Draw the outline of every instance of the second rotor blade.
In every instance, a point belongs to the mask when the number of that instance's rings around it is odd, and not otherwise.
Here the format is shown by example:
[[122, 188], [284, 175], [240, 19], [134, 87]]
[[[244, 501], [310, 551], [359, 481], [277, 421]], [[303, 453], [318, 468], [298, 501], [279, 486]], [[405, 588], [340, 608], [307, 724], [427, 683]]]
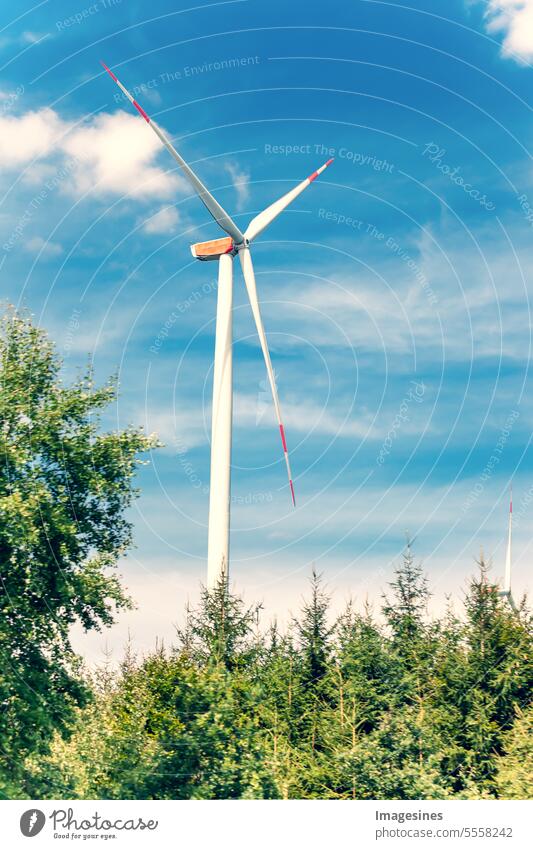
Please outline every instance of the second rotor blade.
[[274, 403], [275, 411], [279, 426], [293, 505], [295, 506], [295, 496], [286, 440], [275, 379], [268, 346], [261, 315], [258, 298], [254, 271], [249, 248], [242, 248], [239, 252], [239, 256], [246, 286], [266, 366]]

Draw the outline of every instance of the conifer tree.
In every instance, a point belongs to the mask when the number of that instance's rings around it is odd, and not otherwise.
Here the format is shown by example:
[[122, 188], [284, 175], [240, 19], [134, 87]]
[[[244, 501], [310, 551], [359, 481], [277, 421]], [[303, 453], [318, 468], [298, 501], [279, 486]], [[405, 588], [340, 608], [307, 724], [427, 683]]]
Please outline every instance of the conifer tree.
[[496, 765], [495, 755], [502, 752], [503, 736], [512, 726], [517, 708], [523, 708], [529, 703], [533, 681], [533, 664], [531, 618], [524, 604], [520, 616], [516, 615], [499, 595], [499, 587], [489, 580], [489, 570], [482, 557], [479, 563], [479, 575], [472, 578], [465, 601], [467, 619], [465, 629], [466, 663], [464, 680], [456, 692], [456, 700], [462, 715], [462, 722], [458, 729], [458, 738], [465, 750], [465, 783], [473, 783], [483, 790], [492, 791]]
[[382, 713], [391, 706], [391, 681], [394, 665], [389, 655], [389, 649], [385, 636], [375, 622], [370, 607], [366, 603], [363, 614], [355, 612], [353, 602], [350, 601], [338, 620], [336, 629], [337, 635], [337, 674], [339, 682], [339, 697], [338, 702], [341, 709], [340, 719], [348, 734], [354, 739], [357, 734], [370, 731], [375, 728]]
[[331, 654], [330, 638], [334, 629], [328, 623], [329, 597], [323, 588], [322, 576], [313, 567], [310, 581], [311, 587], [311, 599], [304, 602], [300, 618], [296, 620], [295, 624], [300, 646], [302, 686], [311, 691], [318, 692], [326, 675]]
[[395, 643], [399, 646], [407, 658], [410, 654], [415, 657], [420, 641], [425, 635], [424, 617], [426, 612], [429, 595], [428, 583], [420, 564], [415, 561], [411, 542], [408, 541], [403, 557], [403, 561], [395, 570], [395, 579], [389, 583], [393, 594], [391, 601], [385, 594], [384, 598], [383, 613], [391, 629]]
[[420, 564], [415, 561], [411, 543], [409, 540], [401, 563], [395, 570], [394, 580], [390, 584], [392, 597], [383, 596], [384, 603], [382, 611], [392, 636], [391, 649], [391, 658], [395, 668], [391, 670], [390, 691], [398, 706], [404, 703], [410, 704], [417, 703], [420, 710], [424, 710], [424, 704], [429, 695], [428, 688], [432, 681], [432, 667], [434, 660], [437, 636], [434, 624], [426, 623], [427, 607], [430, 596], [427, 579]]
[[186, 623], [184, 629], [178, 629], [178, 638], [181, 648], [197, 662], [221, 664], [229, 669], [248, 661], [254, 649], [254, 628], [258, 620], [262, 604], [257, 604], [246, 608], [242, 599], [230, 592], [226, 576], [222, 575], [213, 588], [201, 587], [201, 602], [197, 609], [187, 608]]

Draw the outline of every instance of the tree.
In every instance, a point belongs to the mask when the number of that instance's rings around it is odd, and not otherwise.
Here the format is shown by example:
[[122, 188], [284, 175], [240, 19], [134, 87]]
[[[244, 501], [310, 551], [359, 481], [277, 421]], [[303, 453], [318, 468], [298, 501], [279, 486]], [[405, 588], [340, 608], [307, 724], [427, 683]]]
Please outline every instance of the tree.
[[499, 797], [506, 799], [533, 799], [533, 703], [523, 711], [517, 708], [515, 722], [504, 738], [503, 745], [503, 755], [497, 759], [496, 785]]
[[395, 579], [389, 584], [394, 594], [391, 601], [384, 595], [383, 613], [391, 629], [395, 643], [406, 656], [416, 656], [420, 641], [425, 635], [424, 621], [429, 595], [427, 579], [423, 573], [421, 565], [415, 562], [411, 542], [408, 541], [402, 562], [395, 570]]
[[394, 665], [385, 636], [374, 621], [370, 608], [366, 604], [363, 616], [354, 610], [353, 601], [349, 603], [337, 622], [337, 661], [336, 674], [338, 679], [340, 720], [341, 725], [354, 741], [359, 732], [369, 732], [376, 727], [383, 712], [391, 706], [391, 685]]
[[100, 413], [117, 395], [114, 381], [95, 389], [90, 368], [69, 388], [61, 382], [61, 361], [45, 333], [33, 325], [30, 317], [9, 310], [0, 325], [0, 649], [0, 734], [3, 740], [0, 761], [0, 784], [8, 795], [17, 784], [24, 755], [46, 747], [55, 729], [66, 730], [75, 707], [86, 702], [89, 690], [81, 679], [78, 661], [71, 648], [68, 629], [77, 620], [88, 630], [111, 624], [116, 610], [130, 605], [112, 568], [131, 542], [131, 527], [124, 514], [136, 492], [131, 485], [140, 453], [154, 447], [156, 442], [135, 428], [100, 434]]
[[301, 766], [298, 747], [300, 731], [300, 718], [305, 711], [306, 700], [301, 681], [300, 669], [301, 659], [294, 640], [295, 622], [290, 622], [288, 633], [281, 634], [275, 621], [270, 627], [263, 645], [263, 649], [257, 656], [258, 663], [254, 671], [255, 680], [259, 685], [261, 694], [258, 709], [263, 735], [266, 761], [271, 764], [272, 775], [282, 798], [287, 799], [299, 796]]
[[28, 759], [25, 788], [31, 798], [114, 799], [148, 797], [150, 779], [158, 763], [160, 748], [156, 737], [147, 733], [148, 716], [153, 709], [154, 701], [145, 675], [140, 674], [136, 660], [129, 645], [119, 670], [114, 670], [108, 662], [91, 673], [87, 682], [91, 686], [92, 698], [85, 707], [78, 710], [67, 739], [56, 731], [48, 753], [45, 757], [33, 755]]
[[418, 710], [423, 714], [432, 697], [432, 689], [434, 685], [433, 669], [438, 642], [438, 629], [435, 623], [428, 623], [426, 619], [428, 602], [430, 597], [427, 579], [420, 564], [415, 562], [411, 543], [408, 542], [402, 561], [395, 571], [395, 578], [390, 584], [392, 591], [392, 599], [385, 596], [382, 610], [392, 636], [390, 648], [391, 663], [389, 685], [389, 695], [392, 703], [399, 707], [416, 705]]
[[467, 619], [464, 630], [466, 657], [462, 680], [455, 685], [454, 701], [460, 711], [462, 719], [456, 726], [457, 740], [465, 751], [464, 764], [464, 780], [490, 792], [494, 790], [494, 779], [496, 768], [496, 755], [502, 753], [504, 735], [512, 726], [518, 709], [525, 708], [530, 700], [533, 683], [533, 663], [531, 617], [524, 602], [518, 617], [500, 596], [498, 586], [489, 580], [489, 568], [481, 557], [479, 564], [479, 574], [471, 579], [465, 601]]
[[50, 755], [31, 764], [34, 796], [50, 798], [147, 799], [185, 799], [276, 798], [278, 794], [265, 753], [258, 715], [258, 690], [249, 679], [218, 665], [198, 666], [182, 653], [169, 653], [160, 649], [139, 662], [129, 663], [102, 689], [97, 692], [93, 703], [80, 710], [71, 738], [65, 742], [56, 734]]
[[[260, 721], [261, 690], [250, 673], [235, 669], [231, 671], [221, 664], [198, 666], [180, 654], [149, 668], [145, 667], [154, 704], [149, 720], [150, 732], [155, 734], [162, 752], [150, 783], [150, 798], [206, 799], [277, 798], [279, 794], [272, 774]], [[167, 695], [161, 694], [160, 683], [162, 675], [166, 680]]]
[[254, 627], [258, 620], [261, 605], [257, 604], [246, 608], [242, 599], [229, 591], [227, 578], [223, 575], [213, 588], [202, 587], [201, 602], [196, 610], [187, 609], [185, 628], [178, 630], [178, 637], [182, 650], [197, 662], [204, 663], [221, 664], [229, 669], [247, 663], [254, 648]]
[[331, 651], [329, 642], [333, 629], [328, 623], [329, 597], [322, 587], [322, 578], [313, 567], [310, 581], [311, 587], [311, 597], [309, 602], [304, 602], [300, 618], [295, 621], [296, 629], [299, 639], [302, 662], [302, 685], [308, 690], [317, 692], [321, 689], [321, 685], [326, 675]]

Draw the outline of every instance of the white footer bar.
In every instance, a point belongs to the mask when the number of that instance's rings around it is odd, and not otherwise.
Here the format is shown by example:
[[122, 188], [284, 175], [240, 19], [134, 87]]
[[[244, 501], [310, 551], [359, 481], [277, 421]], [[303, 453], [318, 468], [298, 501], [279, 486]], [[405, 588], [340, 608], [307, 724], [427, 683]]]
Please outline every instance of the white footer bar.
[[357, 849], [369, 847], [455, 847], [533, 847], [531, 831], [532, 801], [284, 801], [213, 801], [1, 801], [1, 845], [7, 847], [31, 846], [35, 849], [62, 845], [134, 847], [192, 847], [196, 849], [298, 849], [327, 849], [334, 846]]

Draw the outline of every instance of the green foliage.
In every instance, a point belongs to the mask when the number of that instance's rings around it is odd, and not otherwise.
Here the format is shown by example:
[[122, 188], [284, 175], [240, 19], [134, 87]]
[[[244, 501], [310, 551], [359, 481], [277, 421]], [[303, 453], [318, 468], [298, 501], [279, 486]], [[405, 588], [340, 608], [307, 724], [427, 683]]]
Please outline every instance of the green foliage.
[[395, 665], [386, 636], [374, 621], [370, 608], [366, 606], [363, 616], [354, 611], [353, 602], [350, 601], [344, 613], [339, 617], [337, 629], [338, 641], [336, 674], [338, 678], [339, 696], [343, 713], [351, 711], [355, 714], [357, 732], [370, 732], [376, 728], [380, 717], [392, 704]]
[[55, 729], [66, 730], [77, 706], [85, 704], [90, 693], [69, 642], [69, 627], [78, 620], [86, 629], [112, 624], [115, 610], [129, 606], [117, 576], [110, 571], [131, 541], [131, 528], [123, 513], [135, 495], [131, 485], [139, 453], [155, 444], [133, 428], [113, 433], [100, 433], [99, 414], [116, 397], [113, 383], [95, 389], [90, 369], [71, 387], [63, 386], [60, 375], [61, 362], [47, 336], [26, 317], [9, 310], [0, 326], [0, 649], [0, 735], [3, 743], [0, 758], [0, 792], [10, 796], [19, 785], [20, 767], [26, 754], [45, 749]]
[[73, 733], [67, 740], [57, 732], [48, 756], [34, 755], [26, 763], [26, 791], [36, 797], [194, 799], [252, 798], [435, 799], [529, 798], [532, 794], [532, 709], [528, 701], [531, 690], [531, 620], [524, 601], [518, 616], [509, 609], [490, 582], [485, 564], [471, 581], [465, 601], [466, 615], [462, 620], [449, 608], [441, 621], [428, 621], [426, 611], [429, 596], [424, 576], [408, 548], [384, 600], [382, 625], [367, 605], [360, 614], [351, 602], [335, 621], [319, 575], [312, 571], [310, 598], [283, 635], [274, 622], [263, 636], [257, 630], [258, 607], [249, 608], [222, 583], [211, 591], [203, 590], [198, 609], [189, 610], [175, 650], [160, 650], [139, 661], [129, 651], [120, 671], [101, 670], [90, 682], [95, 701], [79, 709]]
[[470, 582], [465, 601], [466, 621], [461, 629], [462, 643], [454, 653], [455, 664], [448, 663], [443, 678], [445, 700], [442, 707], [453, 711], [453, 722], [448, 724], [448, 731], [456, 743], [459, 753], [456, 764], [457, 789], [474, 786], [489, 794], [498, 792], [494, 782], [498, 754], [502, 753], [503, 739], [515, 720], [516, 710], [525, 707], [530, 699], [533, 682], [533, 665], [531, 618], [524, 606], [520, 616], [516, 615], [499, 595], [497, 586], [490, 581], [486, 564], [481, 559], [479, 573]]
[[252, 638], [253, 626], [257, 623], [261, 606], [257, 605], [245, 609], [242, 600], [229, 593], [226, 578], [222, 577], [213, 589], [202, 588], [201, 604], [197, 610], [187, 609], [185, 628], [178, 630], [178, 640], [184, 652], [198, 662], [221, 664], [229, 669], [245, 665], [250, 659], [254, 649]]
[[503, 755], [497, 760], [496, 783], [499, 797], [507, 799], [533, 799], [533, 705], [529, 705], [524, 711], [517, 708], [515, 722], [504, 738], [503, 745]]
[[333, 629], [328, 624], [329, 597], [322, 588], [322, 578], [313, 567], [311, 579], [311, 600], [304, 603], [300, 618], [295, 621], [296, 630], [300, 645], [301, 667], [301, 680], [302, 686], [311, 691], [319, 691], [327, 673], [331, 651], [329, 642]]
[[392, 601], [384, 596], [383, 612], [390, 627], [393, 636], [394, 642], [402, 653], [407, 657], [411, 654], [417, 659], [415, 648], [424, 636], [424, 616], [429, 598], [427, 579], [423, 574], [421, 565], [416, 563], [413, 555], [411, 543], [408, 542], [402, 563], [395, 571], [395, 577], [390, 586], [393, 593]]
[[[67, 787], [69, 798], [156, 798], [161, 799], [276, 798], [277, 788], [265, 755], [259, 717], [261, 690], [249, 675], [231, 664], [232, 672], [227, 666], [228, 656], [210, 657], [183, 648], [167, 656], [162, 649], [140, 662], [129, 656], [118, 675], [97, 678], [95, 701], [80, 712], [75, 732], [67, 742], [56, 736], [49, 756], [29, 763], [31, 775], [28, 785], [36, 796], [54, 797], [58, 788]], [[239, 598], [228, 599], [227, 604], [232, 610], [232, 619], [216, 620], [232, 646], [244, 635], [242, 628], [247, 615]], [[204, 625], [211, 618], [216, 591], [204, 593], [200, 610], [190, 614], [193, 632], [200, 621], [203, 639], [213, 640], [214, 634], [205, 635]], [[236, 629], [231, 635], [230, 620]], [[221, 643], [215, 639], [213, 644], [218, 648]]]
[[332, 771], [335, 782], [331, 794], [338, 798], [381, 799], [442, 799], [451, 796], [446, 775], [441, 767], [446, 744], [438, 732], [438, 719], [431, 714], [414, 707], [392, 710], [383, 715], [376, 729], [365, 735], [356, 734], [355, 746], [336, 754], [338, 762]]

